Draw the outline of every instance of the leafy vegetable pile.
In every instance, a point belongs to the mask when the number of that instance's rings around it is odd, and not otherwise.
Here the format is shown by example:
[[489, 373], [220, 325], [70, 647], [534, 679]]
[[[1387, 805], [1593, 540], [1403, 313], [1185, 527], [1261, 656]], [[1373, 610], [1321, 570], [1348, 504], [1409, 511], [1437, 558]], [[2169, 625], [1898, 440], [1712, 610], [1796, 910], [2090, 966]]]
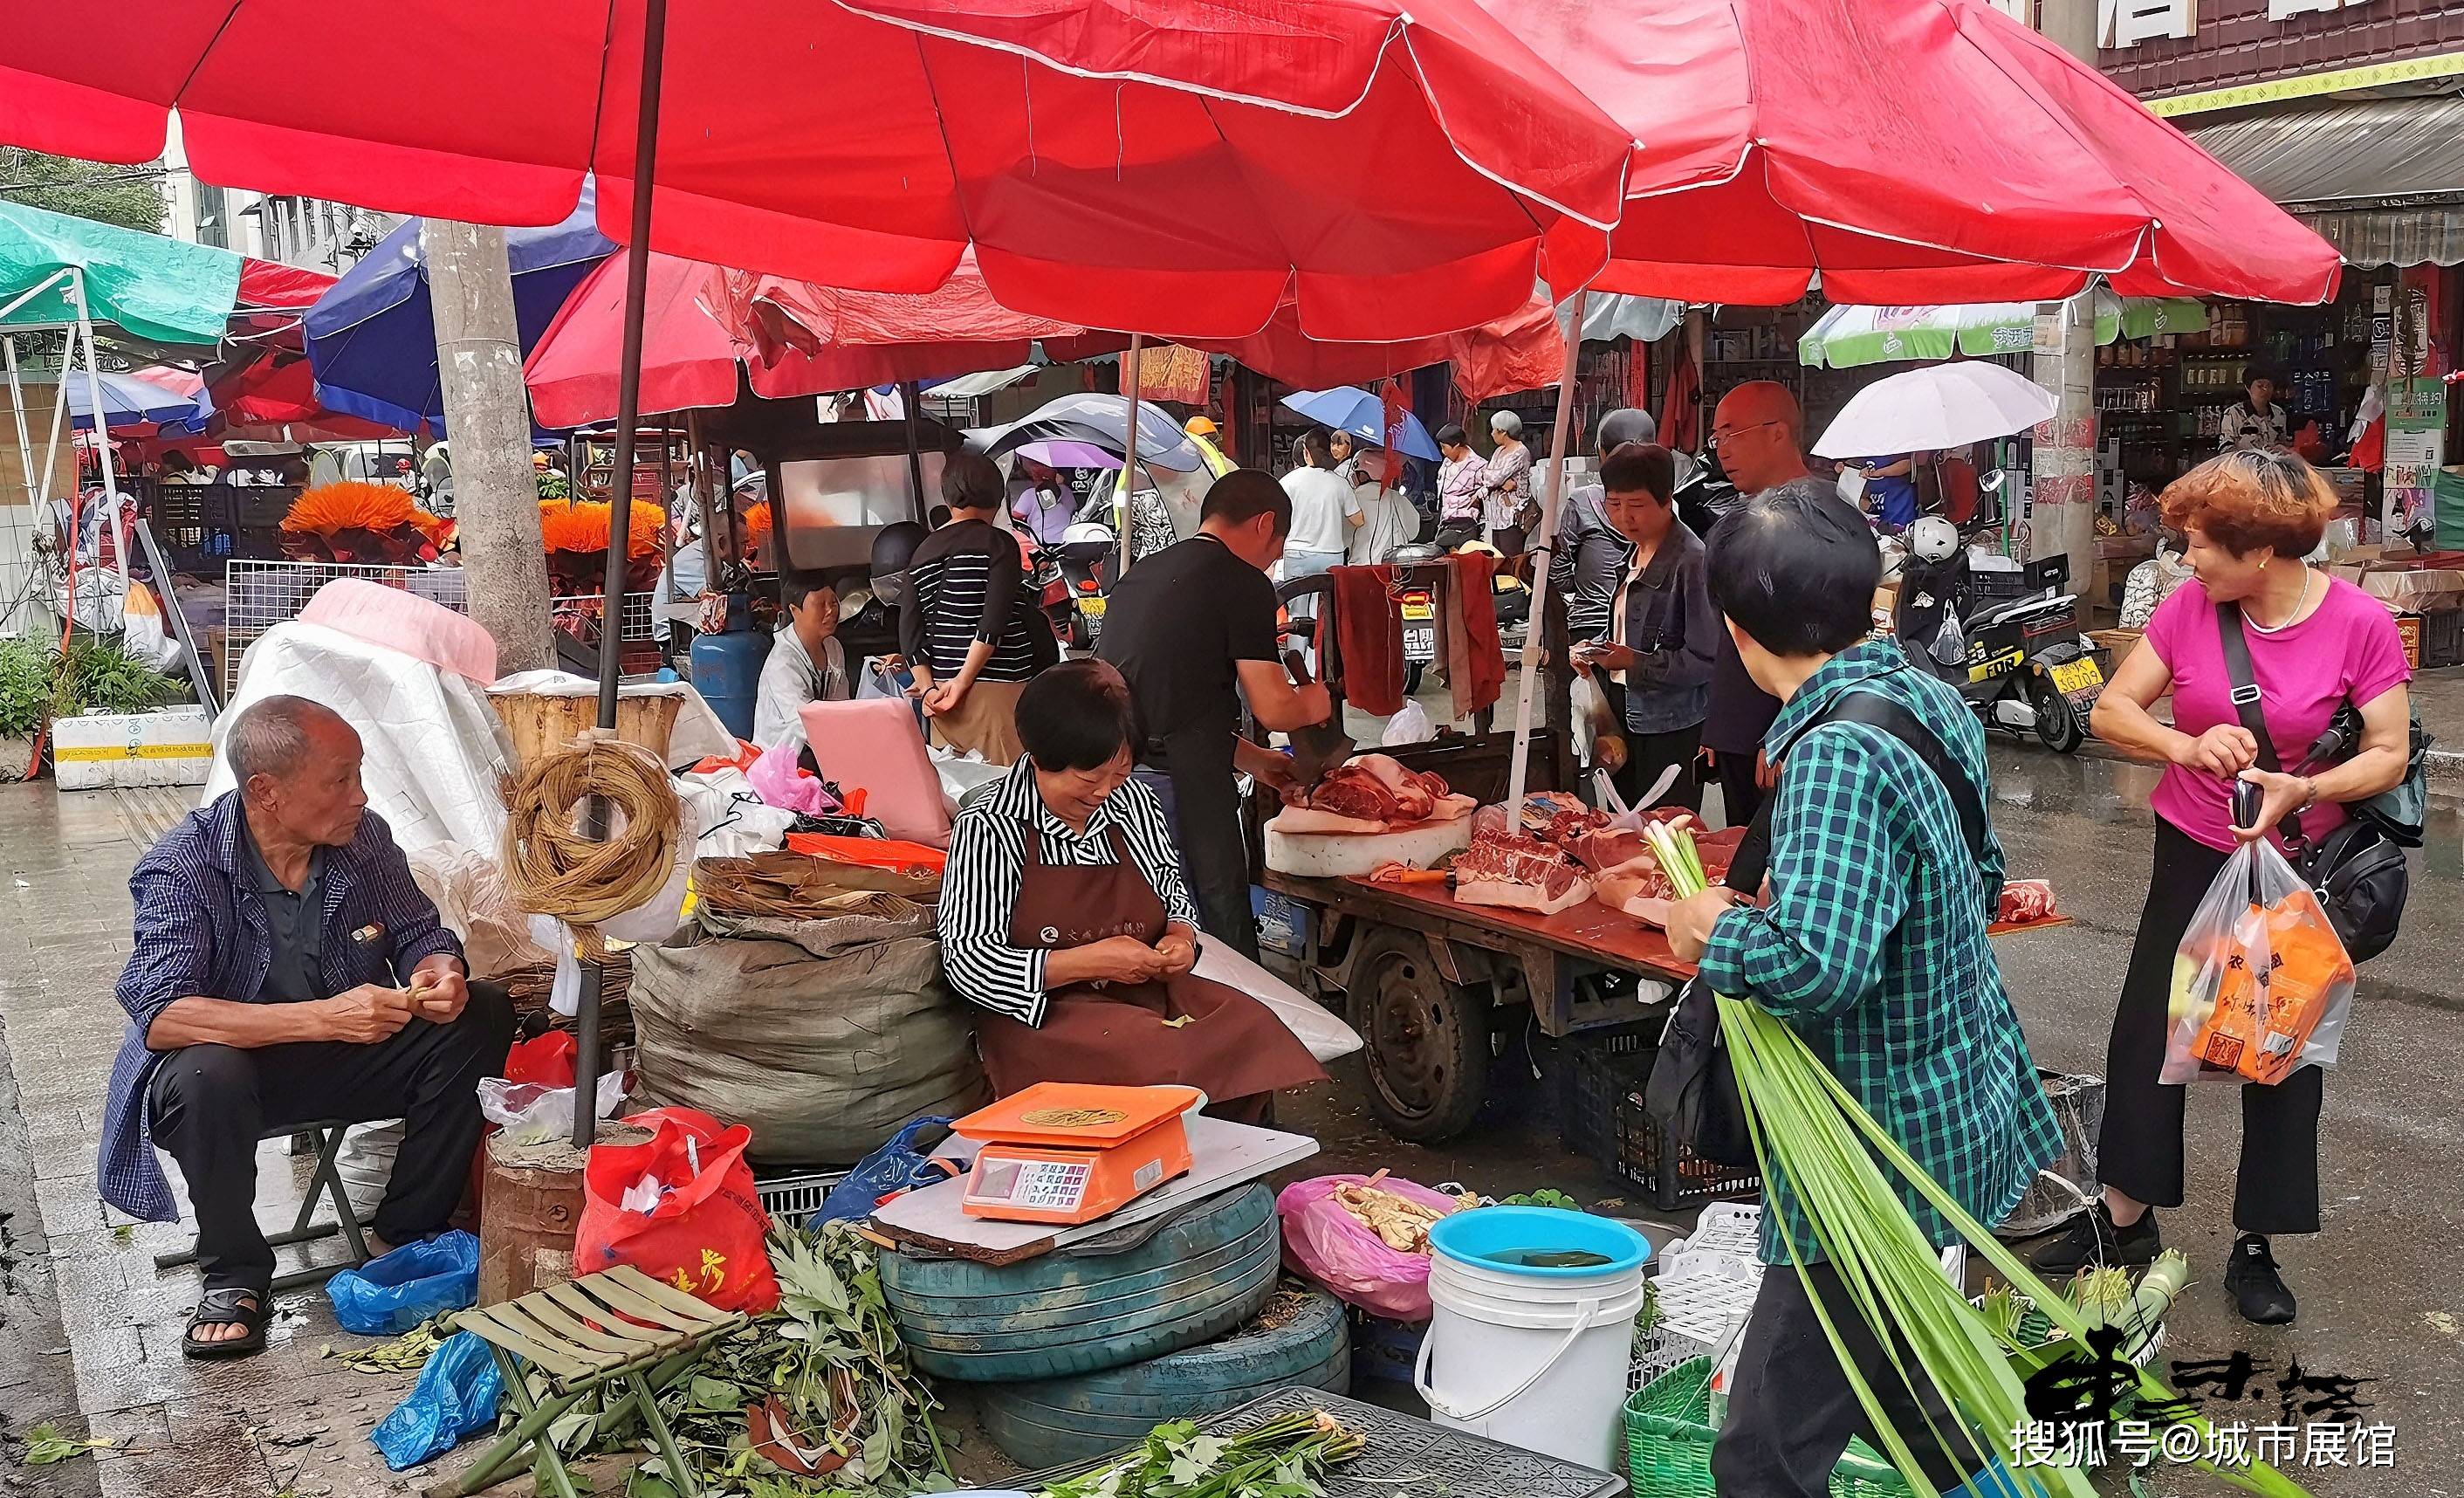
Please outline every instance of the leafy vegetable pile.
[[1321, 1411], [1279, 1416], [1233, 1435], [1201, 1434], [1191, 1421], [1171, 1421], [1155, 1427], [1143, 1446], [1126, 1458], [1107, 1459], [1043, 1489], [1044, 1498], [1321, 1498], [1324, 1471], [1360, 1453], [1367, 1440]]
[[[741, 1493], [747, 1498], [797, 1498], [813, 1493], [885, 1498], [947, 1489], [954, 1485], [932, 1414], [936, 1399], [910, 1367], [886, 1305], [870, 1246], [842, 1224], [831, 1223], [816, 1237], [775, 1227], [768, 1250], [782, 1291], [780, 1309], [714, 1342], [699, 1366], [663, 1388], [658, 1400], [686, 1461], [707, 1491]], [[623, 1410], [624, 1393], [618, 1388], [574, 1409], [550, 1429], [566, 1454], [645, 1450], [646, 1430]], [[646, 1465], [629, 1479], [628, 1498], [674, 1498], [661, 1472]]]

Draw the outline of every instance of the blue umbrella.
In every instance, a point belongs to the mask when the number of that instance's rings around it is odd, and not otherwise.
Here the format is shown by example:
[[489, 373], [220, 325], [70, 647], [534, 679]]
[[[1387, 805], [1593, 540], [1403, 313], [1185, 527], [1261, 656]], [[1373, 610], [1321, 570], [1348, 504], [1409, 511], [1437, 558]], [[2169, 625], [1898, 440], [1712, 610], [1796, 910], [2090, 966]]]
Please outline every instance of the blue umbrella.
[[[196, 417], [204, 410], [198, 398], [180, 393], [133, 376], [104, 371], [99, 376], [103, 408], [108, 426], [119, 427], [136, 423], [184, 422]], [[72, 419], [77, 430], [91, 430], [94, 425], [92, 396], [88, 374], [81, 368], [71, 368], [61, 376]]]
[[1401, 422], [1389, 438], [1384, 404], [1376, 395], [1355, 386], [1340, 386], [1319, 391], [1299, 391], [1284, 397], [1280, 404], [1330, 429], [1344, 430], [1358, 439], [1380, 447], [1391, 446], [1406, 456], [1433, 462], [1441, 460], [1441, 452], [1424, 427], [1408, 409], [1400, 412]]
[[[399, 226], [310, 308], [304, 319], [306, 344], [320, 399], [328, 408], [409, 432], [424, 424], [440, 435], [445, 430], [429, 283], [418, 242], [423, 222], [415, 217]], [[520, 350], [527, 355], [572, 291], [595, 265], [616, 248], [595, 229], [594, 191], [586, 185], [576, 211], [555, 227], [508, 230], [507, 238]]]

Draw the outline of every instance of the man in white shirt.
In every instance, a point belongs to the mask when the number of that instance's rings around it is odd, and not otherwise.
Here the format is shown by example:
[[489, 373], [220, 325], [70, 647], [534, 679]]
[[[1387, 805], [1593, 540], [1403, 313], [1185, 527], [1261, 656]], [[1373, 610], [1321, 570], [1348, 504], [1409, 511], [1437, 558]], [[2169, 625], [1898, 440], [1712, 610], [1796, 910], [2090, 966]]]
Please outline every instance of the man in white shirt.
[[789, 621], [777, 634], [758, 683], [753, 742], [764, 750], [803, 733], [801, 707], [817, 700], [847, 700], [852, 695], [842, 645], [835, 637], [840, 604], [833, 586], [816, 578], [781, 577], [781, 591]]
[[[1304, 435], [1299, 447], [1302, 463], [1284, 475], [1281, 483], [1292, 501], [1292, 519], [1285, 542], [1281, 582], [1286, 584], [1323, 574], [1346, 562], [1351, 536], [1366, 519], [1352, 485], [1336, 473], [1329, 433], [1318, 428]], [[1315, 618], [1315, 598], [1294, 599], [1290, 610], [1296, 618]]]

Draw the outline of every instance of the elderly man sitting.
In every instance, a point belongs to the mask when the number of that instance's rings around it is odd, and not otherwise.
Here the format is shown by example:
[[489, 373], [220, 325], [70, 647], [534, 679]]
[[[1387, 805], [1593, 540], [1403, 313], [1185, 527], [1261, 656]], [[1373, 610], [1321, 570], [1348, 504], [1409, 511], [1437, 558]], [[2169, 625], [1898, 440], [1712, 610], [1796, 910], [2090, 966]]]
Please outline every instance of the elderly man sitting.
[[225, 749], [238, 785], [174, 826], [140, 862], [130, 880], [136, 914], [132, 952], [116, 992], [132, 1022], [112, 1074], [100, 1146], [100, 1195], [140, 1220], [176, 1221], [177, 1208], [153, 1147], [177, 1159], [194, 1203], [205, 1291], [183, 1344], [189, 1357], [239, 1356], [262, 1349], [275, 1257], [253, 1216], [257, 1142], [270, 1133], [319, 1120], [404, 1119], [405, 1135], [371, 1239], [395, 1245], [443, 1230], [460, 1199], [482, 1127], [475, 1084], [502, 1070], [514, 1027], [503, 991], [468, 983], [458, 940], [416, 884], [384, 820], [366, 808], [358, 734], [328, 708], [287, 694], [251, 705], [230, 728]]

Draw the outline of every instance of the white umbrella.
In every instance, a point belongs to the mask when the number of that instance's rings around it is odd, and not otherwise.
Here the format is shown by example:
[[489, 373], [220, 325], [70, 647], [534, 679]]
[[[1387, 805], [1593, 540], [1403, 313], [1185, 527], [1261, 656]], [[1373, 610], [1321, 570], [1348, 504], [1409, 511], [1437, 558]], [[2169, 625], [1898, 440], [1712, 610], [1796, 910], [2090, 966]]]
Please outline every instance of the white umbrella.
[[1953, 449], [2014, 433], [2054, 416], [2056, 396], [2013, 370], [1992, 363], [1960, 362], [1911, 370], [1877, 381], [1852, 398], [1812, 449], [1815, 454], [1833, 459]]

